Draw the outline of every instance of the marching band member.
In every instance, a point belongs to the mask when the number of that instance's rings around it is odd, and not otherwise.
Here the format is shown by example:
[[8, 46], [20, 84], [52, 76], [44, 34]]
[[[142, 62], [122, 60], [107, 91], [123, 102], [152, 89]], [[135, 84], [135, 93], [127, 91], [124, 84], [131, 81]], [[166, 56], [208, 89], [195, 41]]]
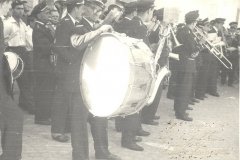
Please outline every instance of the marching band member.
[[[219, 97], [220, 96], [218, 92], [217, 91], [217, 81], [219, 69], [218, 60], [212, 54], [211, 59], [209, 75], [208, 85], [207, 90], [208, 94], [212, 95], [213, 96]], [[212, 25], [212, 30], [209, 31], [210, 41], [212, 41], [213, 44], [217, 44], [221, 42], [220, 33], [224, 23], [225, 19], [221, 18], [216, 18], [213, 22], [212, 20], [213, 27]], [[210, 36], [212, 35], [214, 36]]]
[[59, 21], [59, 16], [60, 18], [58, 11], [54, 9], [51, 10], [51, 15], [50, 19], [51, 25], [52, 26], [55, 31], [56, 29], [56, 27]]
[[[127, 149], [138, 151], [143, 151], [144, 149], [135, 142], [137, 141], [141, 141], [141, 137], [136, 138], [137, 132], [138, 131], [139, 115], [137, 112], [136, 114], [130, 115], [123, 118], [116, 118], [115, 123], [116, 121], [116, 128], [120, 128], [118, 129], [122, 132], [121, 143], [122, 147], [129, 148]], [[125, 10], [124, 14], [125, 16], [117, 23], [114, 26], [115, 31], [119, 32], [120, 33], [125, 33], [127, 36], [135, 38], [138, 33], [137, 30], [139, 26], [139, 21], [133, 20], [133, 19], [137, 14], [137, 4], [136, 2], [132, 2], [130, 3], [126, 3], [124, 4]]]
[[108, 6], [108, 7], [107, 11], [103, 13], [100, 17], [102, 20], [100, 24], [101, 25], [108, 24], [114, 26], [114, 24], [120, 20], [124, 12], [124, 7], [122, 2], [120, 1], [122, 0], [117, 0], [116, 2]]
[[[145, 24], [145, 23], [148, 24], [151, 20], [153, 17], [154, 5], [154, 1], [149, 1], [149, 2], [142, 0], [143, 1], [139, 1], [138, 8], [138, 16], [134, 17], [134, 19], [139, 21], [140, 25], [138, 35], [137, 33], [136, 38], [143, 39], [143, 40], [150, 48], [150, 44], [149, 37], [148, 28]], [[155, 107], [158, 107], [156, 106], [146, 106], [142, 109], [141, 114], [141, 123], [144, 123], [154, 125], [158, 125], [158, 122], [153, 121], [153, 120], [155, 117]], [[152, 107], [154, 108], [151, 108]]]
[[[89, 116], [89, 113], [83, 102], [82, 96], [80, 92], [80, 81], [79, 83], [80, 66], [83, 55], [88, 43], [100, 34], [107, 31], [112, 30], [112, 27], [108, 25], [102, 25], [98, 30], [91, 31], [83, 24], [81, 24], [83, 19], [83, 14], [85, 10], [85, 0], [67, 0], [67, 6], [68, 14], [60, 23], [56, 30], [55, 39], [55, 51], [58, 55], [57, 62], [58, 89], [63, 92], [64, 96], [63, 96], [66, 103], [68, 102], [65, 107], [69, 106], [71, 122], [71, 133], [72, 155], [72, 160], [84, 160], [89, 159], [88, 137], [87, 126], [87, 120]], [[80, 25], [77, 23], [80, 22]]]
[[[176, 80], [178, 67], [178, 59], [176, 59], [170, 58], [169, 61], [169, 68], [171, 72], [171, 75], [169, 79], [169, 84], [167, 94], [167, 98], [170, 99], [174, 99], [175, 95]], [[179, 23], [176, 28], [176, 32], [179, 29], [183, 28], [186, 25], [183, 23]], [[174, 50], [173, 51], [174, 53]]]
[[[226, 58], [232, 63], [232, 67], [234, 68], [230, 69], [230, 70], [224, 67], [222, 67], [221, 78], [221, 83], [223, 86], [226, 82], [227, 80], [228, 86], [233, 86], [234, 78], [234, 74], [236, 71], [237, 66], [238, 68], [238, 61], [239, 57], [238, 52], [238, 41], [236, 31], [237, 33], [237, 22], [232, 22], [228, 25], [230, 25], [230, 27], [228, 31], [228, 35], [226, 35], [227, 42], [229, 47], [227, 48], [226, 53], [227, 51]], [[228, 81], [227, 79], [228, 77]]]
[[[142, 123], [152, 125], [158, 125], [158, 122], [157, 122], [153, 120], [157, 120], [161, 117], [155, 115], [156, 113], [160, 102], [161, 96], [163, 89], [163, 83], [161, 83], [158, 90], [154, 100], [153, 102], [150, 106], [143, 108], [142, 113]], [[152, 46], [156, 45], [157, 47], [154, 47], [151, 49], [155, 51], [153, 51], [155, 54], [159, 45], [161, 30], [165, 29], [166, 26], [163, 23], [164, 9], [162, 8], [163, 9], [155, 10], [153, 14], [153, 19], [159, 24], [157, 28], [149, 31], [149, 41], [151, 45]], [[169, 52], [167, 44], [168, 44], [168, 40], [166, 40], [160, 57], [158, 61], [160, 68], [166, 66], [168, 62], [168, 56]]]
[[33, 113], [34, 109], [34, 101], [33, 94], [31, 89], [30, 80], [30, 72], [31, 70], [30, 57], [28, 54], [26, 49], [28, 44], [32, 44], [31, 39], [27, 39], [27, 33], [29, 29], [26, 25], [21, 19], [23, 15], [24, 11], [24, 7], [23, 4], [27, 2], [26, 1], [16, 0], [12, 2], [11, 6], [12, 12], [12, 16], [7, 19], [4, 23], [4, 36], [5, 42], [7, 45], [6, 51], [10, 51], [14, 52], [20, 56], [24, 63], [24, 69], [23, 73], [17, 80], [20, 91], [19, 101], [19, 105], [22, 109], [26, 110], [31, 113]]
[[35, 85], [34, 90], [35, 94], [35, 124], [50, 125], [51, 109], [55, 85], [53, 71], [53, 66], [50, 61], [51, 55], [51, 47], [53, 43], [54, 39], [52, 31], [47, 24], [49, 20], [50, 14], [50, 10], [47, 5], [45, 1], [35, 6], [31, 14], [33, 16], [36, 18], [35, 25], [33, 29], [33, 49], [34, 53], [33, 57], [34, 61], [34, 71]]
[[[134, 38], [141, 39], [150, 47], [150, 44], [148, 35], [148, 29], [146, 24], [145, 26], [145, 22], [147, 25], [151, 20], [153, 16], [154, 6], [154, 1], [156, 0], [139, 0], [137, 6], [137, 16], [136, 16], [132, 19], [135, 20], [139, 22], [139, 25], [137, 29], [136, 27], [137, 32], [135, 33], [137, 33]], [[139, 136], [145, 136], [150, 135], [150, 133], [143, 130], [141, 123], [142, 123], [142, 120], [144, 120], [144, 109], [143, 107], [143, 111], [140, 112], [140, 119], [139, 128], [137, 134]], [[149, 106], [144, 106], [147, 107]]]
[[[209, 71], [211, 54], [207, 49], [208, 48], [205, 48], [200, 52], [199, 57], [201, 58], [202, 62], [198, 68], [197, 69], [197, 77], [195, 91], [195, 98], [199, 99], [200, 100], [205, 100], [203, 99], [208, 97], [205, 95], [207, 88]], [[203, 20], [198, 22], [197, 25], [203, 32], [206, 36], [206, 38], [208, 33], [211, 29], [210, 24], [208, 20], [208, 18], [207, 18]]]
[[176, 36], [178, 40], [183, 46], [181, 51], [179, 51], [179, 69], [177, 74], [175, 98], [174, 101], [174, 107], [176, 118], [179, 119], [186, 121], [190, 121], [194, 120], [186, 114], [186, 110], [189, 108], [188, 105], [190, 98], [192, 90], [193, 80], [194, 73], [196, 72], [196, 64], [195, 59], [198, 55], [199, 51], [198, 49], [198, 45], [194, 39], [195, 38], [192, 32], [197, 23], [197, 19], [199, 16], [198, 11], [191, 11], [186, 14], [185, 17], [186, 26], [178, 30]]
[[[111, 153], [110, 152], [108, 146], [108, 119], [104, 117], [99, 117], [95, 116], [90, 113], [89, 112], [88, 122], [90, 123], [91, 131], [94, 142], [95, 155], [96, 159], [108, 159], [115, 160], [120, 159], [119, 157]], [[104, 7], [104, 3], [100, 0], [87, 0], [85, 3], [85, 11], [83, 15], [84, 16], [81, 22], [81, 23], [89, 32], [95, 30], [95, 25], [103, 11]]]
[[54, 0], [54, 5], [56, 8], [59, 14], [59, 18], [60, 20], [64, 18], [67, 14], [66, 1], [67, 0]]
[[1, 141], [2, 153], [0, 157], [1, 160], [20, 160], [22, 156], [22, 142], [23, 122], [23, 113], [13, 100], [13, 91], [11, 77], [11, 71], [9, 65], [5, 56], [3, 55], [5, 46], [4, 45], [3, 22], [1, 18], [0, 19], [0, 66], [1, 64], [0, 71], [0, 121]]

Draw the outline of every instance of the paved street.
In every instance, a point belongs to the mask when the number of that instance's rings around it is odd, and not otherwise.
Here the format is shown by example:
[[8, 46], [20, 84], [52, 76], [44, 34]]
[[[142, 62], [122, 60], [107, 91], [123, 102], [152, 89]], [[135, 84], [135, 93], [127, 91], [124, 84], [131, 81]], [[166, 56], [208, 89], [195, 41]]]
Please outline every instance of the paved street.
[[[114, 130], [114, 121], [109, 120], [109, 147], [111, 152], [120, 156], [124, 160], [205, 160], [238, 160], [239, 148], [238, 149], [239, 131], [239, 120], [238, 116], [239, 110], [239, 98], [238, 87], [230, 88], [226, 86], [219, 86], [220, 98], [213, 97], [208, 94], [208, 98], [200, 103], [193, 106], [194, 110], [189, 112], [190, 116], [195, 120], [192, 122], [186, 122], [175, 119], [173, 109], [173, 101], [165, 98], [166, 96], [166, 91], [164, 91], [162, 100], [158, 112], [161, 117], [159, 126], [151, 126], [143, 125], [144, 129], [153, 133], [148, 137], [144, 138], [140, 145], [146, 149], [142, 152], [134, 152], [120, 147], [120, 139], [121, 135]], [[51, 139], [50, 130], [50, 126], [42, 126], [33, 124], [33, 116], [27, 115], [26, 113], [25, 117], [23, 141], [23, 160], [71, 160], [71, 147], [70, 143], [62, 143], [56, 142]], [[94, 153], [91, 134], [89, 132], [90, 150], [90, 158], [94, 160]]]

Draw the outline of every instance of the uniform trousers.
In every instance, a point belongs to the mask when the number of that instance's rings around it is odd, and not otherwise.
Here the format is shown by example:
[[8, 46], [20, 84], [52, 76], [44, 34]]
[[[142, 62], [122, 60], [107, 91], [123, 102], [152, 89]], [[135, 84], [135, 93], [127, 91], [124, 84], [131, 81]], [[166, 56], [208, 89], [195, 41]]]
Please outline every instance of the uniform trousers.
[[163, 89], [163, 82], [160, 83], [162, 84], [160, 84], [156, 95], [154, 99], [152, 104], [148, 106], [146, 106], [142, 109], [141, 116], [141, 121], [144, 122], [148, 122], [154, 120], [154, 117], [157, 111], [160, 101]]
[[140, 118], [140, 114], [136, 113], [131, 115], [130, 115], [123, 118], [123, 117], [120, 118], [120, 122], [121, 126], [122, 136], [121, 140], [122, 144], [128, 144], [133, 142], [134, 138], [137, 134], [137, 130], [138, 132], [141, 128]]
[[174, 98], [175, 94], [176, 82], [177, 75], [178, 65], [177, 66], [178, 62], [177, 60], [169, 59], [169, 68], [171, 72], [171, 75], [169, 79], [169, 83], [167, 95], [168, 98]]
[[[52, 108], [52, 124], [51, 133], [59, 133], [64, 134], [71, 129], [71, 135], [75, 137], [75, 138], [72, 137], [73, 154], [73, 158], [77, 160], [82, 158], [82, 159], [88, 157], [88, 141], [80, 140], [81, 136], [85, 139], [88, 137], [86, 133], [82, 133], [76, 134], [80, 129], [87, 130], [87, 128], [84, 123], [89, 122], [90, 126], [91, 132], [94, 142], [95, 155], [101, 156], [102, 155], [109, 155], [108, 144], [108, 122], [107, 118], [101, 117], [97, 117], [88, 112], [87, 108], [84, 106], [81, 95], [80, 96], [75, 93], [70, 95], [69, 92], [65, 92], [61, 89], [57, 88], [54, 100], [54, 104]], [[84, 145], [82, 152], [84, 156], [80, 156], [80, 153], [78, 153], [79, 148], [81, 148], [81, 143]], [[76, 139], [76, 141], [81, 142], [78, 144], [77, 142], [73, 142], [73, 139]], [[69, 126], [69, 119], [70, 117], [71, 126]], [[79, 127], [78, 124], [81, 120], [81, 124]]]
[[23, 113], [21, 110], [15, 103], [10, 96], [1, 94], [0, 99], [0, 110], [1, 108], [0, 119], [1, 139], [2, 151], [1, 160], [19, 160], [21, 159], [22, 149], [22, 142], [23, 122]]
[[93, 116], [90, 112], [88, 119], [88, 121], [90, 125], [91, 132], [94, 142], [95, 155], [98, 156], [102, 156], [107, 155], [109, 154], [108, 145], [108, 119], [104, 117], [99, 117]]
[[70, 124], [70, 109], [69, 105], [70, 103], [70, 99], [68, 95], [68, 91], [66, 94], [65, 91], [62, 89], [58, 87], [60, 86], [56, 86], [56, 88], [54, 94], [53, 102], [51, 110], [51, 122], [52, 120], [51, 129], [51, 133], [55, 133], [64, 134], [70, 132], [71, 125]]
[[18, 85], [20, 90], [19, 101], [19, 105], [21, 108], [30, 112], [33, 112], [35, 108], [33, 92], [32, 87], [32, 79], [31, 81], [32, 75], [31, 77], [32, 68], [31, 59], [30, 61], [31, 56], [27, 53], [25, 48], [23, 47], [9, 47], [5, 50], [7, 51], [11, 51], [15, 53], [23, 60], [24, 64], [24, 69], [21, 75], [17, 80]]
[[228, 85], [232, 85], [234, 81], [235, 74], [238, 67], [239, 59], [238, 53], [232, 52], [228, 57], [227, 55], [228, 60], [232, 63], [232, 69], [228, 69], [222, 65], [221, 66], [221, 83], [224, 84], [226, 83], [228, 77]]
[[176, 82], [176, 90], [175, 94], [174, 105], [175, 115], [181, 117], [185, 115], [189, 102], [192, 92], [192, 86], [194, 77], [194, 73], [192, 72], [178, 71]]
[[198, 97], [204, 97], [205, 94], [207, 89], [208, 80], [209, 70], [210, 64], [208, 60], [203, 60], [203, 64], [198, 68], [197, 75], [197, 79], [195, 92], [195, 96]]
[[47, 121], [51, 116], [51, 109], [53, 100], [54, 88], [55, 88], [54, 81], [54, 76], [52, 72], [50, 70], [49, 72], [47, 71], [36, 70], [35, 75], [35, 116], [35, 121], [39, 122], [43, 121]]
[[85, 160], [89, 159], [89, 148], [88, 139], [87, 122], [89, 114], [89, 113], [83, 102], [80, 92], [70, 92], [65, 95], [69, 98], [70, 105], [69, 103], [70, 108], [71, 128], [71, 134], [72, 154], [72, 159], [75, 160]]
[[208, 81], [207, 92], [210, 93], [216, 93], [217, 91], [217, 82], [219, 71], [219, 66], [218, 61], [215, 57], [211, 57], [214, 59], [211, 59], [209, 69]]

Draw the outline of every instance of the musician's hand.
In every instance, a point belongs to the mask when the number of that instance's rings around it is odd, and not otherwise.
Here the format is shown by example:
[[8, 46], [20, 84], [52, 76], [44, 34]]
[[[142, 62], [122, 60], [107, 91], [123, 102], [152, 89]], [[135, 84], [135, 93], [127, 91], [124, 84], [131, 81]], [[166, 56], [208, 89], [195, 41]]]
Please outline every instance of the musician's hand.
[[111, 25], [103, 25], [99, 28], [103, 34], [105, 32], [109, 32], [113, 31], [113, 29]]

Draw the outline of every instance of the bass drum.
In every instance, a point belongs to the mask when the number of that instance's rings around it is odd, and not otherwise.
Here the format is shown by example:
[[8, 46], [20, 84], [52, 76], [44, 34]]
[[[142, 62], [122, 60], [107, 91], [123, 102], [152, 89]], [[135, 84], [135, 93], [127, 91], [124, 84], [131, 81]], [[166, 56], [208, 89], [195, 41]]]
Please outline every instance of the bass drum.
[[4, 52], [5, 57], [6, 56], [11, 72], [13, 79], [14, 80], [16, 80], [22, 73], [24, 68], [24, 64], [22, 60], [16, 53], [10, 52]]
[[118, 33], [105, 33], [90, 43], [85, 52], [80, 69], [80, 88], [84, 103], [91, 113], [96, 116], [105, 117], [126, 116], [138, 112], [147, 104], [154, 75], [154, 56], [149, 48], [142, 40], [130, 38]]

